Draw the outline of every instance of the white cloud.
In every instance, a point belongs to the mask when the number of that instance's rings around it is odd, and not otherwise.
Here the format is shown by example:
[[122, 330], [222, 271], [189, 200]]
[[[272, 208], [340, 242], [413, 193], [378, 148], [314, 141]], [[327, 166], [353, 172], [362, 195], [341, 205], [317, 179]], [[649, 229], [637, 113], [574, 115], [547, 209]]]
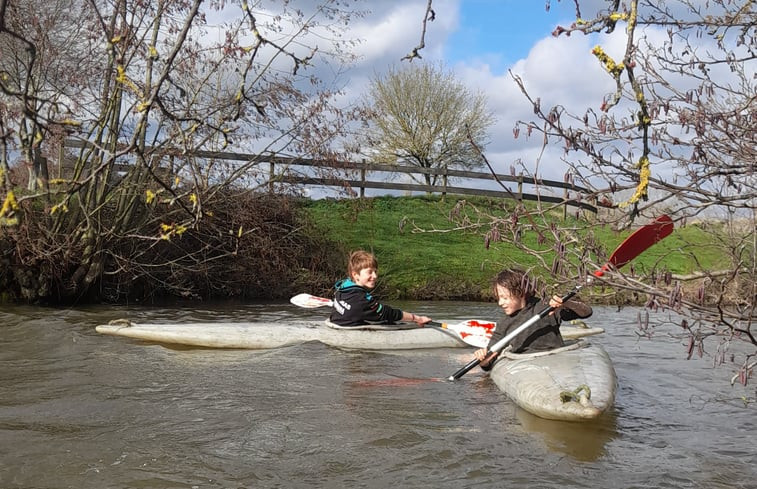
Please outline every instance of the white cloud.
[[[420, 41], [423, 17], [427, 4], [426, 0], [416, 0], [401, 2], [390, 0], [370, 1], [369, 7], [371, 11], [365, 16], [350, 25], [349, 35], [361, 40], [355, 51], [359, 58], [355, 65], [350, 68], [343, 81], [346, 100], [358, 100], [363, 98], [373, 77], [388, 71], [390, 67], [409, 62], [402, 60]], [[434, 8], [439, 12], [444, 12], [443, 16], [437, 16], [435, 21], [429, 22], [425, 42], [426, 46], [420, 53], [424, 62], [443, 59], [445, 39], [456, 28], [458, 20], [458, 1], [442, 0], [434, 2]]]
[[[559, 104], [580, 113], [588, 107], [599, 108], [605, 95], [614, 89], [613, 81], [601, 67], [591, 51], [594, 45], [591, 38], [583, 35], [569, 38], [546, 38], [536, 43], [525, 58], [517, 61], [510, 69], [513, 74], [521, 78], [530, 95], [541, 100], [542, 109], [546, 111], [554, 105]], [[489, 65], [461, 63], [453, 67], [457, 75], [465, 84], [486, 94], [490, 108], [495, 114], [497, 121], [491, 132], [491, 142], [487, 148], [487, 157], [498, 172], [509, 174], [511, 165], [518, 161], [522, 162], [532, 171], [538, 170], [543, 178], [561, 180], [566, 167], [559, 161], [562, 154], [561, 148], [548, 148], [546, 153], [542, 154], [542, 139], [539, 135], [528, 139], [522, 130], [516, 140], [512, 132], [517, 122], [535, 120], [532, 107], [509, 73], [492, 73]], [[610, 45], [604, 48], [613, 54], [619, 41], [612, 40]]]

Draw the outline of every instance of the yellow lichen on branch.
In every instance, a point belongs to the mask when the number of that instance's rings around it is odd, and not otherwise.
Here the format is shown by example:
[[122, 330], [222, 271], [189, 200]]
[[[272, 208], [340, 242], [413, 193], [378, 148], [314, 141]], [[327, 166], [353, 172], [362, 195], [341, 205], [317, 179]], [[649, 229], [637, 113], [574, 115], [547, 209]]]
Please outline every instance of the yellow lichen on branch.
[[603, 65], [607, 72], [611, 74], [616, 80], [620, 76], [625, 68], [625, 65], [622, 63], [617, 63], [606, 53], [603, 50], [600, 46], [595, 46], [592, 51], [592, 52], [599, 60]]
[[609, 17], [612, 21], [616, 22], [620, 20], [624, 20], [628, 19], [628, 15], [627, 13], [613, 12]]
[[14, 226], [19, 224], [19, 220], [15, 213], [19, 208], [14, 192], [10, 190], [7, 194], [2, 206], [0, 209], [0, 226]]
[[189, 229], [186, 226], [174, 224], [166, 224], [164, 222], [161, 226], [161, 230], [160, 239], [165, 240], [170, 240], [172, 236], [176, 235], [180, 236]]
[[52, 215], [59, 211], [68, 212], [69, 208], [65, 202], [60, 202], [62, 203], [57, 204], [52, 207], [50, 211], [50, 215]]
[[642, 156], [636, 166], [639, 170], [639, 182], [632, 197], [628, 201], [618, 204], [618, 208], [623, 208], [636, 203], [641, 199], [647, 200], [648, 192], [649, 179], [651, 175], [651, 170], [649, 160], [646, 156]]
[[127, 87], [134, 93], [143, 98], [141, 91], [133, 81], [126, 75], [125, 69], [121, 64], [117, 68], [117, 72], [116, 81], [121, 84]]

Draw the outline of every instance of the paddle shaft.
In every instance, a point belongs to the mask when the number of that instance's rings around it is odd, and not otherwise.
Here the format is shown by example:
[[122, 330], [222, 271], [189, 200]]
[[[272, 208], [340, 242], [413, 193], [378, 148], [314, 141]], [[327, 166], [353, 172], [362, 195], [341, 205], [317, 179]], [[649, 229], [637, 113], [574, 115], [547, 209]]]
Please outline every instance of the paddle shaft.
[[[492, 353], [498, 352], [508, 345], [510, 341], [519, 334], [555, 310], [555, 307], [549, 306], [519, 326], [514, 330], [498, 341], [488, 350]], [[482, 362], [478, 359], [474, 359], [449, 377], [448, 380], [453, 381], [458, 379]], [[577, 285], [574, 289], [561, 298], [563, 303], [574, 296], [580, 289], [582, 285]]]

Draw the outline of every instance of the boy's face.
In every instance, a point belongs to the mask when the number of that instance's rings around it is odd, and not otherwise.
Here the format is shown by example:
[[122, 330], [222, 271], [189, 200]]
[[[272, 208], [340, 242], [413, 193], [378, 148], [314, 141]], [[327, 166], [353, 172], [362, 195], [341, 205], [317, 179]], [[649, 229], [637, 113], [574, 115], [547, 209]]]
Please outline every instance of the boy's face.
[[506, 288], [497, 284], [496, 288], [498, 304], [508, 316], [510, 316], [516, 313], [525, 307], [526, 303], [525, 297], [511, 295], [510, 291]]
[[352, 278], [353, 282], [358, 285], [367, 289], [371, 289], [375, 288], [377, 277], [377, 269], [369, 267], [368, 268], [364, 268], [355, 273], [353, 271]]

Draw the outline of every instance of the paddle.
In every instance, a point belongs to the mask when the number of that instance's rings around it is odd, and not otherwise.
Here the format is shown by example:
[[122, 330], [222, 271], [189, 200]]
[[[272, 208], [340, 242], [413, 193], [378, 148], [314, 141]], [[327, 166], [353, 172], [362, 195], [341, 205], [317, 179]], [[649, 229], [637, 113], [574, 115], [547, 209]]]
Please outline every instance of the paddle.
[[[492, 333], [497, 323], [485, 321], [469, 319], [456, 324], [443, 323], [432, 321], [427, 323], [422, 327], [431, 327], [449, 331], [454, 333], [454, 335], [466, 343], [479, 348], [487, 346]], [[333, 301], [329, 299], [315, 296], [305, 293], [301, 293], [291, 298], [290, 302], [295, 305], [305, 308], [315, 308], [333, 305]]]
[[[647, 249], [673, 232], [673, 222], [669, 216], [663, 215], [651, 223], [638, 229], [616, 248], [605, 265], [600, 269], [594, 272], [595, 276], [600, 277], [612, 267], [619, 268], [632, 260]], [[532, 325], [552, 312], [555, 308], [550, 306], [538, 313], [494, 344], [490, 349], [490, 353], [500, 352], [513, 338]], [[449, 377], [448, 380], [453, 381], [459, 379], [466, 373], [479, 364], [482, 360], [474, 359]], [[565, 302], [574, 296], [581, 289], [583, 285], [576, 285], [573, 290], [562, 297], [562, 302]]]
[[624, 240], [616, 249], [610, 257], [607, 263], [601, 269], [594, 272], [595, 276], [600, 277], [612, 267], [619, 269], [647, 249], [672, 233], [674, 225], [672, 219], [666, 215], [662, 215], [652, 222], [638, 229]]
[[301, 293], [291, 298], [290, 301], [291, 303], [300, 307], [307, 308], [315, 308], [327, 306], [330, 307], [333, 305], [333, 301], [327, 298], [319, 297], [315, 296], [305, 293]]

